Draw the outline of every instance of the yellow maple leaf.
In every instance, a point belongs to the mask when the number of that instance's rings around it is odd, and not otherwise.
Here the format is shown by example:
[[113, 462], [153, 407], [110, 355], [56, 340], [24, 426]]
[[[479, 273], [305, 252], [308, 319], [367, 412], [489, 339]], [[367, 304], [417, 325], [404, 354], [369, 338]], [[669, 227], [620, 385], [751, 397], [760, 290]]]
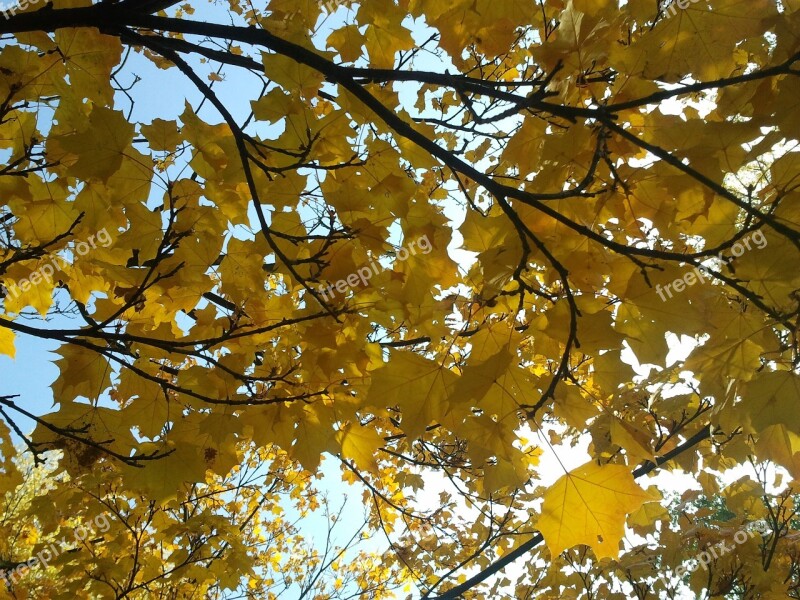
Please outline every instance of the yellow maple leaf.
[[760, 458], [768, 459], [786, 468], [793, 478], [797, 479], [800, 475], [800, 436], [789, 430], [784, 424], [776, 424], [768, 427], [761, 432], [757, 439], [755, 447], [757, 454]]
[[70, 79], [71, 87], [95, 102], [112, 103], [114, 93], [109, 84], [112, 69], [119, 63], [122, 52], [122, 44], [117, 37], [102, 34], [96, 29], [89, 28], [77, 29], [64, 28], [57, 31], [54, 36], [60, 55], [65, 62], [67, 73]]
[[266, 75], [287, 90], [300, 90], [301, 95], [305, 98], [310, 98], [316, 95], [322, 83], [323, 75], [304, 65], [298, 63], [282, 55], [262, 53], [262, 61], [264, 65]]
[[14, 332], [10, 329], [0, 326], [0, 354], [5, 354], [13, 358], [15, 357]]
[[590, 462], [564, 475], [545, 493], [541, 513], [537, 525], [552, 555], [556, 556], [564, 550], [579, 544], [585, 544], [593, 549], [597, 558], [609, 557], [616, 558], [619, 553], [619, 544], [624, 534], [624, 526], [627, 515], [637, 510], [645, 503], [656, 499], [636, 484], [628, 468], [621, 465], [600, 465]]
[[341, 56], [344, 62], [353, 62], [361, 56], [362, 48], [366, 40], [356, 25], [348, 25], [333, 32], [327, 39], [327, 44], [337, 50]]
[[144, 125], [140, 128], [142, 133], [147, 139], [152, 149], [158, 151], [167, 151], [171, 152], [175, 150], [178, 144], [182, 141], [180, 135], [176, 121], [157, 118], [149, 125]]
[[386, 443], [374, 429], [350, 423], [337, 433], [337, 440], [341, 446], [342, 455], [353, 460], [358, 468], [377, 474], [378, 468], [376, 457], [378, 450]]
[[402, 413], [402, 428], [410, 437], [415, 438], [422, 434], [427, 426], [447, 414], [449, 406], [447, 400], [457, 379], [455, 374], [433, 361], [408, 352], [398, 352], [392, 357], [392, 361], [374, 372], [371, 386], [367, 398], [367, 404], [378, 406], [398, 406]]
[[60, 403], [69, 402], [80, 396], [90, 399], [96, 399], [110, 384], [110, 376], [111, 370], [108, 360], [103, 356], [89, 349], [75, 345], [65, 344], [57, 352], [63, 357], [55, 362], [61, 372], [57, 380], [53, 383], [52, 387], [55, 400]]
[[798, 401], [800, 397], [800, 377], [788, 371], [776, 371], [762, 374], [749, 382], [743, 396], [751, 422], [757, 430], [762, 430], [770, 425], [784, 423], [793, 431], [800, 431], [800, 413], [797, 409]]
[[654, 461], [654, 456], [650, 446], [650, 436], [646, 432], [632, 424], [622, 420], [622, 419], [615, 417], [611, 419], [610, 432], [612, 442], [624, 449], [627, 455], [636, 462], [647, 460]]
[[78, 158], [71, 165], [69, 169], [70, 174], [85, 180], [93, 177], [105, 181], [120, 168], [125, 151], [129, 149], [134, 135], [134, 128], [120, 111], [95, 106], [90, 116], [87, 130], [67, 135], [59, 140], [61, 147]]

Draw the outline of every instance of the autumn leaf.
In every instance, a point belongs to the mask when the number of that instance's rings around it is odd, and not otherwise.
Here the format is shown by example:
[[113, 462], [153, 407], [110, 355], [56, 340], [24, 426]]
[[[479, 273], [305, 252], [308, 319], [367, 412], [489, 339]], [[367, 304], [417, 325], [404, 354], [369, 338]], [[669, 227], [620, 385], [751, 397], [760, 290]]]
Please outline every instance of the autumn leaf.
[[169, 121], [156, 118], [151, 124], [142, 126], [141, 131], [148, 141], [152, 150], [173, 152], [181, 141], [177, 123], [174, 121]]
[[413, 437], [421, 435], [437, 416], [445, 416], [448, 411], [448, 400], [451, 388], [457, 380], [457, 376], [434, 362], [410, 353], [398, 352], [392, 362], [375, 371], [366, 401], [370, 404], [380, 404], [399, 407], [403, 420], [403, 428]]
[[640, 508], [644, 503], [654, 501], [653, 497], [636, 484], [628, 468], [622, 465], [600, 465], [590, 462], [564, 475], [546, 491], [537, 526], [544, 537], [552, 556], [556, 556], [566, 549], [579, 544], [590, 545], [598, 559], [606, 557], [615, 558], [619, 555], [619, 544], [623, 536], [627, 516]]
[[0, 354], [4, 354], [14, 359], [16, 351], [15, 348], [15, 336], [13, 331], [7, 327], [0, 325]]
[[375, 474], [378, 473], [377, 459], [378, 451], [385, 442], [374, 430], [350, 423], [337, 434], [337, 440], [341, 446], [343, 457], [353, 460], [359, 469], [369, 471]]
[[768, 426], [783, 423], [793, 432], [800, 431], [800, 417], [797, 413], [797, 404], [800, 397], [800, 379], [794, 373], [787, 371], [761, 373], [748, 384], [744, 400], [747, 404], [752, 423], [760, 431]]
[[66, 345], [58, 350], [61, 358], [55, 362], [63, 375], [53, 387], [54, 396], [57, 402], [69, 402], [80, 396], [93, 400], [97, 399], [104, 390], [110, 385], [111, 367], [105, 358], [84, 347], [72, 345]]
[[[86, 179], [96, 177], [104, 182], [119, 169], [122, 164], [124, 154], [133, 139], [134, 129], [120, 112], [100, 107], [95, 107], [89, 117], [87, 130], [67, 135], [59, 140], [60, 146], [77, 158], [68, 171], [71, 175]], [[63, 156], [60, 160], [69, 160]]]

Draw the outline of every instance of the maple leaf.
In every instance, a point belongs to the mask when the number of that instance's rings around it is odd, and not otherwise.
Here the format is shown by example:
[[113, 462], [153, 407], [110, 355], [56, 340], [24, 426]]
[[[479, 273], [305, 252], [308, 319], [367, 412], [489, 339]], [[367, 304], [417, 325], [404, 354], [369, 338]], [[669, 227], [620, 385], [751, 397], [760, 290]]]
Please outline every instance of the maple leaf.
[[621, 465], [600, 465], [590, 462], [564, 475], [546, 491], [537, 526], [544, 537], [552, 556], [556, 556], [566, 549], [578, 544], [591, 546], [598, 559], [606, 557], [615, 558], [619, 555], [619, 544], [623, 536], [627, 516], [640, 508], [643, 504], [657, 499], [636, 484], [628, 468]]
[[384, 440], [372, 429], [350, 423], [337, 434], [337, 440], [341, 446], [343, 456], [355, 461], [356, 466], [360, 469], [378, 473], [378, 467], [376, 459], [379, 448], [384, 444]]
[[181, 141], [177, 123], [172, 121], [156, 118], [151, 124], [142, 126], [141, 131], [148, 141], [152, 150], [173, 152]]
[[412, 437], [419, 436], [438, 417], [444, 417], [448, 411], [448, 400], [451, 388], [458, 378], [455, 374], [432, 361], [411, 353], [398, 352], [392, 361], [374, 372], [366, 401], [369, 404], [392, 406], [399, 407], [402, 417], [404, 430]]
[[4, 354], [13, 358], [15, 357], [15, 346], [14, 342], [15, 338], [14, 332], [8, 328], [0, 328], [0, 353]]
[[[63, 137], [59, 141], [59, 145], [77, 158], [74, 163], [68, 170], [71, 175], [85, 179], [96, 177], [105, 181], [119, 169], [123, 161], [123, 155], [129, 147], [134, 135], [134, 128], [119, 111], [96, 106], [90, 114], [86, 129]], [[60, 160], [69, 160], [62, 156]]]
[[755, 378], [748, 384], [744, 397], [752, 423], [759, 431], [770, 425], [774, 425], [783, 423], [793, 431], [800, 431], [800, 416], [796, 410], [798, 399], [800, 395], [800, 378], [792, 372], [786, 371], [763, 373]]

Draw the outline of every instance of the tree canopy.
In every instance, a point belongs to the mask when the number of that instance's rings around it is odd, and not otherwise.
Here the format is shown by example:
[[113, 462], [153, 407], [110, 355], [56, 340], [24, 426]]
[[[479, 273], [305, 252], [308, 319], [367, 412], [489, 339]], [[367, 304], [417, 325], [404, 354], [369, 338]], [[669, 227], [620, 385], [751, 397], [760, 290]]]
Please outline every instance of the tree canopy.
[[[45, 4], [25, 0], [5, 9], [0, 28], [0, 354], [12, 356], [25, 338], [58, 343], [52, 410], [39, 410], [8, 381], [0, 381], [0, 490], [4, 495], [0, 565], [12, 569], [82, 525], [87, 533], [1, 587], [0, 597], [29, 598], [441, 598], [666, 598], [688, 588], [695, 597], [800, 598], [800, 548], [794, 517], [800, 470], [800, 151], [800, 2], [796, 0], [279, 0], [53, 0]], [[339, 462], [342, 479], [362, 506], [342, 510], [319, 491], [323, 455]], [[714, 498], [675, 519], [658, 473], [689, 473], [697, 487], [678, 493], [678, 505]], [[546, 462], [583, 452], [586, 460], [548, 480]], [[357, 527], [341, 542], [331, 532], [354, 513]], [[300, 530], [304, 522], [320, 523], [315, 541]], [[19, 377], [37, 377], [19, 363]]]

